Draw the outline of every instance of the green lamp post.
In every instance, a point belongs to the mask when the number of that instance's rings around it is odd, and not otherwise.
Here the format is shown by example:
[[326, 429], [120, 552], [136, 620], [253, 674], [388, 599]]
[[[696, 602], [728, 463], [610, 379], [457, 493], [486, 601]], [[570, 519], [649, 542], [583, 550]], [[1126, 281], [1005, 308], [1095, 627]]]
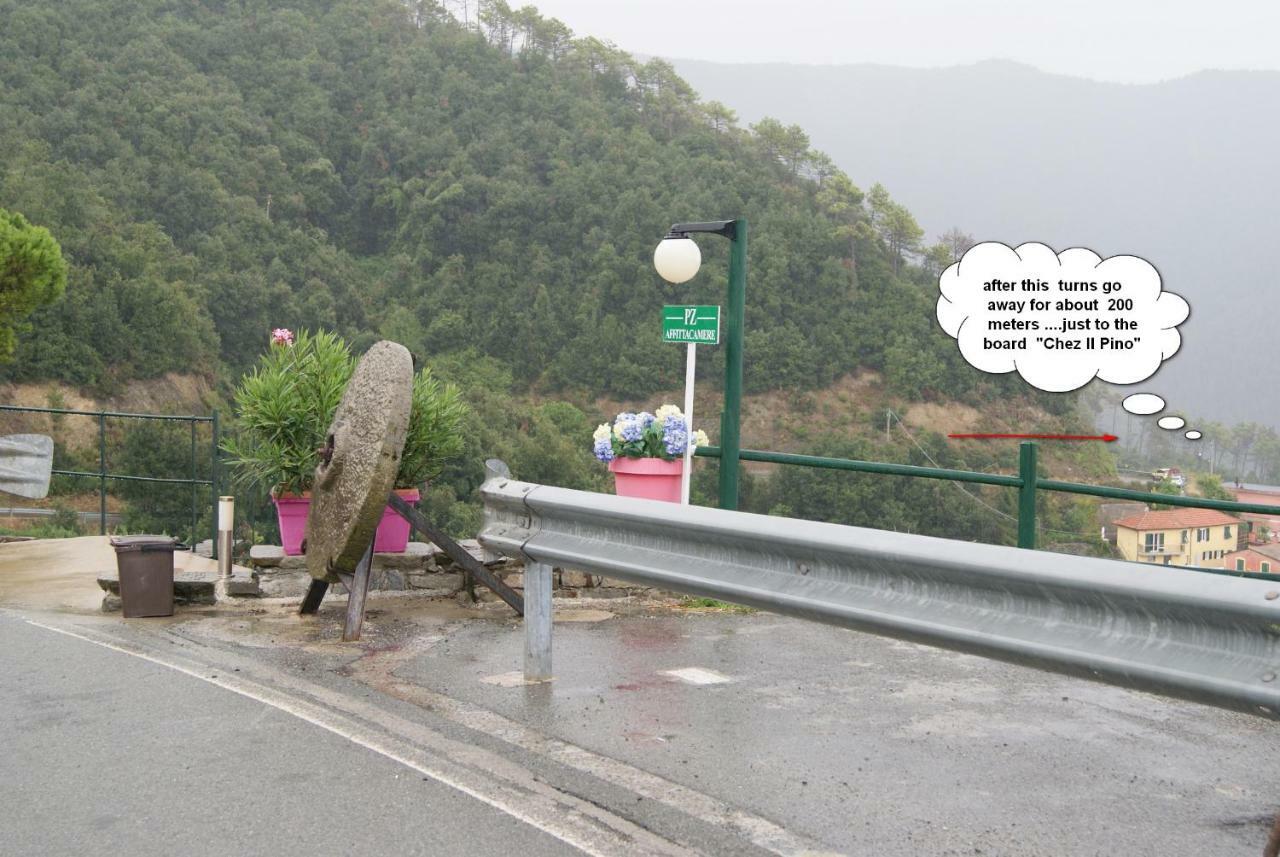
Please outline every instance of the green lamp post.
[[654, 251], [654, 266], [661, 277], [672, 283], [683, 283], [692, 278], [700, 267], [701, 255], [696, 244], [689, 236], [695, 233], [713, 233], [727, 238], [731, 241], [729, 271], [728, 298], [725, 332], [725, 368], [724, 405], [721, 416], [720, 443], [719, 499], [721, 508], [732, 510], [738, 508], [738, 493], [740, 442], [740, 413], [741, 409], [748, 225], [745, 217], [734, 220], [674, 224]]

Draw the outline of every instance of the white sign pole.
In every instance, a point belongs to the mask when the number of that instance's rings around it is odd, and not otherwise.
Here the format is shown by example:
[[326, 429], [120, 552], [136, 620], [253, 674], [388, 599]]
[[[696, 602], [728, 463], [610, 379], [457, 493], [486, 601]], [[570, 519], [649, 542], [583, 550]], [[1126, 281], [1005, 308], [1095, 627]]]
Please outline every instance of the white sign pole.
[[696, 345], [691, 341], [687, 346], [684, 411], [688, 436], [684, 458], [681, 485], [681, 504], [687, 506], [690, 502], [690, 492], [693, 444], [693, 412], [696, 357]]

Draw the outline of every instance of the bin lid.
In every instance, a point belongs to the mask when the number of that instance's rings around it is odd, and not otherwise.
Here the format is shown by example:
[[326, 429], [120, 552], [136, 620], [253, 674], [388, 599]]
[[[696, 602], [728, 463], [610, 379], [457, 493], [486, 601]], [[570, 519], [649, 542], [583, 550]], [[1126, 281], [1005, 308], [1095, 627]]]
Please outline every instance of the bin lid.
[[112, 537], [109, 542], [117, 552], [136, 551], [152, 551], [167, 550], [171, 551], [175, 549], [176, 541], [173, 537], [160, 535], [132, 535]]

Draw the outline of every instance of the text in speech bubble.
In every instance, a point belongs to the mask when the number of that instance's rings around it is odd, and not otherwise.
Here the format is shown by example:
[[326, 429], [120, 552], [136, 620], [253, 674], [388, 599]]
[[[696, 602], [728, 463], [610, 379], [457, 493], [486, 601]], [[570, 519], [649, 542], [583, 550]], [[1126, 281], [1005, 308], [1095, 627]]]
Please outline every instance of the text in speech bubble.
[[939, 277], [940, 296], [936, 312], [941, 328], [957, 340], [962, 357], [977, 369], [997, 375], [1015, 371], [1032, 386], [1054, 393], [1079, 389], [1095, 377], [1114, 384], [1133, 384], [1148, 379], [1182, 345], [1178, 327], [1189, 315], [1189, 305], [1182, 297], [1163, 290], [1159, 272], [1147, 261], [1135, 256], [1114, 256], [1104, 260], [1088, 249], [1074, 248], [1058, 253], [1041, 243], [1026, 243], [1015, 248], [989, 241], [972, 247]]

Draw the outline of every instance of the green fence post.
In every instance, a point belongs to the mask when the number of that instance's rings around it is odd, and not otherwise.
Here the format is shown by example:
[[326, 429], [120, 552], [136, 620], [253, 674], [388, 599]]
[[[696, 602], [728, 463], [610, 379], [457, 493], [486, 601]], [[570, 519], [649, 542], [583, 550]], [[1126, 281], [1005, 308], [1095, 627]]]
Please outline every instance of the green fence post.
[[1036, 549], [1037, 447], [1036, 443], [1027, 441], [1020, 444], [1019, 468], [1020, 481], [1018, 507], [1018, 544], [1019, 548]]
[[191, 476], [191, 516], [190, 549], [193, 554], [196, 550], [198, 517], [197, 509], [198, 505], [198, 496], [197, 437], [197, 420], [193, 417], [190, 421], [190, 454]]
[[212, 505], [211, 509], [212, 547], [212, 557], [218, 560], [218, 507], [220, 494], [219, 489], [219, 415], [216, 408], [212, 412], [211, 434], [212, 438], [210, 479], [211, 485]]
[[100, 535], [107, 535], [106, 525], [107, 505], [106, 499], [107, 485], [105, 422], [106, 416], [105, 412], [98, 412], [99, 422], [100, 470], [99, 474], [100, 482]]

